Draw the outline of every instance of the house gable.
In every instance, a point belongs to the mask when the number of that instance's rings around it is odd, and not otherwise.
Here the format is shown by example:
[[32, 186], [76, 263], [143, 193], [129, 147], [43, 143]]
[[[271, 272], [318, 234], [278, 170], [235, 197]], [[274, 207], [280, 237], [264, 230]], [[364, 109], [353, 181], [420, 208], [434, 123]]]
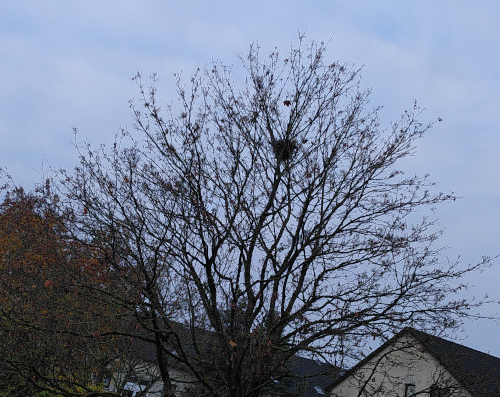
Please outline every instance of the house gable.
[[456, 343], [409, 328], [406, 328], [359, 363], [333, 384], [330, 389], [332, 397], [370, 396], [401, 397], [408, 395], [444, 396], [491, 397], [500, 395], [500, 359]]
[[397, 339], [384, 345], [364, 360], [361, 365], [356, 366], [331, 387], [331, 397], [350, 397], [367, 396], [401, 397], [411, 393], [418, 395], [425, 392], [428, 397], [431, 388], [437, 386], [444, 390], [454, 391], [456, 396], [471, 397], [466, 393], [455, 393], [459, 390], [464, 390], [448, 370], [441, 365], [425, 348], [420, 342], [409, 335], [404, 335]]

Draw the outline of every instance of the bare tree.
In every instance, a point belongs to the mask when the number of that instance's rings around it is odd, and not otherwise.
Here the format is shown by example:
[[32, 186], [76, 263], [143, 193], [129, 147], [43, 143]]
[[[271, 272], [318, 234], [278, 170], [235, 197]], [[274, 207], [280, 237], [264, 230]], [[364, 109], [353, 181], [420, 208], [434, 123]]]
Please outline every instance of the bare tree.
[[406, 176], [397, 167], [398, 161], [415, 153], [415, 142], [434, 125], [420, 123], [421, 109], [415, 105], [387, 128], [379, 127], [379, 108], [369, 109], [370, 90], [360, 87], [360, 70], [350, 65], [325, 62], [325, 44], [304, 45], [301, 41], [284, 59], [276, 50], [263, 60], [255, 44], [242, 62], [248, 77], [241, 88], [233, 82], [232, 69], [216, 62], [205, 70], [198, 70], [187, 84], [178, 76], [177, 91], [180, 101], [162, 108], [157, 101], [156, 76], [148, 89], [136, 78], [142, 96], [131, 104], [135, 131], [119, 131], [114, 147], [93, 149], [87, 144], [75, 143], [81, 155], [75, 174], [61, 173], [62, 204], [71, 207], [72, 217], [69, 227], [76, 238], [101, 251], [109, 265], [109, 276], [118, 278], [127, 294], [113, 296], [82, 279], [82, 285], [129, 311], [141, 332], [129, 334], [154, 345], [165, 394], [172, 394], [170, 369], [181, 364], [207, 395], [241, 397], [262, 395], [274, 382], [291, 375], [286, 366], [294, 355], [305, 355], [342, 365], [347, 358], [358, 358], [367, 339], [385, 338], [407, 325], [430, 331], [456, 327], [474, 305], [453, 295], [461, 286], [461, 276], [489, 263], [485, 257], [480, 264], [466, 267], [441, 259], [442, 250], [435, 245], [441, 231], [429, 216], [436, 206], [456, 199], [455, 195], [436, 192], [426, 176]]

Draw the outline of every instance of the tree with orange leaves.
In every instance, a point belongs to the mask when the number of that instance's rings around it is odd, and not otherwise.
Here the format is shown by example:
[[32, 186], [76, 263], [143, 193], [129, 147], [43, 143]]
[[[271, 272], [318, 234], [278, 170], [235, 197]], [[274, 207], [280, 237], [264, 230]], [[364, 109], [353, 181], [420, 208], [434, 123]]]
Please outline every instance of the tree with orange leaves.
[[[104, 373], [117, 357], [116, 340], [112, 335], [113, 322], [110, 310], [102, 300], [96, 301], [77, 284], [75, 276], [89, 277], [103, 286], [111, 287], [100, 274], [104, 274], [100, 263], [67, 236], [61, 217], [56, 215], [50, 204], [57, 201], [57, 196], [49, 194], [51, 188], [47, 187], [29, 195], [22, 188], [9, 189], [0, 208], [0, 370], [3, 395], [14, 396], [32, 395], [40, 391], [68, 396], [95, 393]], [[113, 313], [118, 314], [116, 306]]]

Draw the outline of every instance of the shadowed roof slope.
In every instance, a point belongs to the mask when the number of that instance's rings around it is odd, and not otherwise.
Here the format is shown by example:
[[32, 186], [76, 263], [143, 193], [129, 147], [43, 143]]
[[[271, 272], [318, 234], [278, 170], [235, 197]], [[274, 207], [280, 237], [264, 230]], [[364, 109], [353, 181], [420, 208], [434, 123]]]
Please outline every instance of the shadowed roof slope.
[[340, 370], [332, 365], [326, 363], [318, 362], [314, 360], [298, 356], [293, 357], [284, 365], [288, 371], [292, 374], [293, 378], [290, 379], [290, 385], [286, 391], [286, 395], [296, 395], [299, 390], [301, 382], [307, 382], [307, 386], [302, 397], [319, 397], [328, 395], [327, 391], [335, 381], [341, 374]]
[[484, 353], [462, 345], [409, 328], [402, 331], [410, 334], [429, 350], [427, 351], [444, 366], [461, 384], [461, 385], [475, 397], [481, 397], [500, 396], [500, 358]]

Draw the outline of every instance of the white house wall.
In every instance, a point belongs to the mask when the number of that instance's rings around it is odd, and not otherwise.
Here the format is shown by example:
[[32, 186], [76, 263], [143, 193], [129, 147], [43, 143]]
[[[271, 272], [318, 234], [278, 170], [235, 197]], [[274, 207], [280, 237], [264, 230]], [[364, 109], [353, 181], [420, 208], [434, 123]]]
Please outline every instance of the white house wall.
[[[114, 391], [118, 391], [118, 384], [123, 385], [123, 390], [132, 392], [133, 397], [135, 397], [139, 395], [149, 397], [161, 397], [163, 388], [163, 382], [159, 380], [147, 387], [131, 382], [126, 382], [124, 373], [116, 373], [114, 379], [107, 390]], [[175, 385], [176, 389], [175, 393], [180, 396], [184, 394], [196, 383], [193, 376], [188, 375], [187, 372], [172, 367], [169, 371], [170, 378], [173, 385]], [[128, 370], [127, 373], [132, 373], [134, 377], [147, 380], [159, 378], [159, 369], [153, 364], [141, 364], [139, 365], [135, 365], [132, 371]]]
[[437, 385], [441, 387], [451, 388], [451, 396], [464, 397], [470, 397], [470, 394], [460, 389], [457, 383], [446, 369], [445, 369], [426, 351], [422, 345], [409, 336], [404, 336], [392, 345], [387, 347], [377, 355], [360, 367], [355, 372], [345, 379], [332, 390], [332, 397], [405, 397], [405, 391], [406, 385], [415, 384], [415, 396], [428, 396], [432, 386]]

